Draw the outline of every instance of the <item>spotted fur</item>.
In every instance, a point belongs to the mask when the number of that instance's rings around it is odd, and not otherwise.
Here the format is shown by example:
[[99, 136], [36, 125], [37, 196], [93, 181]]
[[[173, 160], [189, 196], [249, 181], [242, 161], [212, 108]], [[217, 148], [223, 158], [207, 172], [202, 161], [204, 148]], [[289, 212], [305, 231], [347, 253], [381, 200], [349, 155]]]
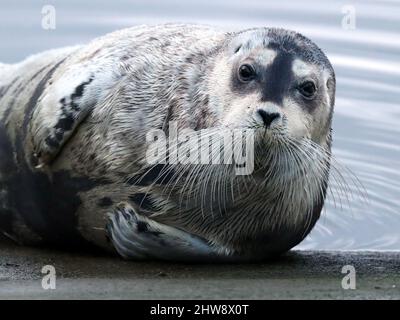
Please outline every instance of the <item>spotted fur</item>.
[[[140, 26], [118, 31], [95, 40], [88, 45], [50, 51], [31, 57], [17, 65], [0, 65], [0, 231], [20, 243], [44, 243], [68, 246], [95, 246], [118, 253], [126, 258], [210, 261], [243, 261], [262, 259], [288, 250], [305, 237], [317, 221], [325, 198], [330, 166], [330, 132], [335, 90], [334, 72], [328, 60], [319, 48], [303, 36], [286, 30], [262, 28], [235, 32], [227, 32], [205, 26], [168, 24], [155, 26]], [[227, 128], [256, 128], [256, 167], [253, 175], [240, 177], [234, 175], [232, 166], [212, 167], [149, 165], [146, 160], [146, 133], [155, 128], [168, 133], [170, 121], [177, 121], [179, 129], [190, 128], [199, 131], [209, 128], [220, 130]], [[307, 103], [295, 90], [298, 80], [306, 77], [313, 79], [319, 85], [316, 100]], [[237, 78], [237, 69], [244, 60], [255, 63], [259, 78], [245, 87]], [[280, 115], [267, 134], [257, 113], [259, 108]]]

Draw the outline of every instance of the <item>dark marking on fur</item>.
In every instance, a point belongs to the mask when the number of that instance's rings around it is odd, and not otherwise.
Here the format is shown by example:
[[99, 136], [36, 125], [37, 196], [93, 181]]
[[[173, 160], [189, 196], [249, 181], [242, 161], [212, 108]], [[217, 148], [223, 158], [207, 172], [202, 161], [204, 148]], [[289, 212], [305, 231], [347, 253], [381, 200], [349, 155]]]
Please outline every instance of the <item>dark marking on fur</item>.
[[76, 88], [74, 92], [75, 93], [72, 93], [70, 98], [72, 102], [75, 102], [76, 99], [81, 97], [83, 95], [84, 89], [84, 88], [94, 80], [94, 77], [90, 77], [88, 81], [84, 82], [77, 87]]
[[[250, 94], [251, 93], [259, 90], [261, 93], [261, 102], [270, 102], [284, 108], [283, 102], [285, 97], [293, 99], [306, 111], [310, 113], [314, 111], [318, 106], [322, 104], [322, 96], [317, 94], [315, 98], [311, 100], [305, 98], [298, 92], [297, 87], [303, 79], [297, 79], [292, 70], [293, 62], [295, 58], [292, 54], [278, 49], [277, 55], [271, 64], [266, 67], [258, 65], [254, 65], [257, 73], [256, 78], [248, 83], [240, 82], [235, 67], [232, 72], [231, 79], [231, 87], [232, 91], [240, 95]], [[318, 91], [321, 92], [324, 90], [321, 86]], [[271, 48], [275, 48], [273, 44]]]
[[72, 94], [68, 98], [64, 97], [60, 99], [61, 109], [62, 113], [58, 122], [54, 127], [55, 131], [54, 135], [46, 137], [45, 141], [48, 146], [54, 149], [59, 148], [64, 137], [65, 132], [72, 130], [76, 120], [80, 111], [80, 107], [77, 100], [81, 98], [84, 92], [85, 87], [93, 81], [95, 77], [90, 77], [88, 81], [84, 82], [77, 86]]
[[6, 130], [2, 122], [0, 122], [0, 170], [1, 174], [0, 179], [0, 227], [1, 227], [0, 231], [4, 232], [12, 236], [13, 230], [12, 226], [16, 218], [14, 214], [12, 209], [13, 205], [10, 198], [10, 193], [14, 192], [7, 184], [7, 180], [12, 179], [13, 175], [15, 175], [15, 166], [13, 160], [11, 156], [13, 151], [8, 139], [4, 135]]
[[270, 48], [277, 49], [291, 53], [297, 57], [312, 64], [315, 64], [324, 67], [329, 67], [333, 73], [333, 69], [329, 61], [325, 55], [320, 48], [309, 39], [298, 33], [294, 32], [288, 32], [287, 30], [281, 29], [271, 28], [268, 32], [268, 36], [271, 40], [266, 44]]
[[3, 97], [4, 93], [6, 90], [8, 86], [3, 86], [1, 87], [0, 88], [0, 99]]
[[[56, 127], [57, 129], [61, 129], [62, 131], [60, 132], [66, 131], [70, 131], [72, 128], [74, 123], [74, 119], [72, 115], [73, 114], [66, 114], [65, 117], [61, 118], [57, 124]], [[60, 134], [60, 136], [56, 136], [57, 141], [58, 140], [61, 140], [63, 136], [63, 134]], [[58, 131], [57, 132], [58, 134]]]
[[131, 177], [126, 182], [131, 185], [143, 186], [147, 186], [153, 183], [163, 185], [167, 184], [174, 176], [174, 170], [167, 166], [162, 164], [158, 164], [150, 169], [145, 169], [143, 173], [135, 175]]
[[130, 195], [129, 198], [132, 201], [140, 208], [145, 210], [154, 212], [158, 210], [157, 209], [153, 204], [153, 200], [152, 200], [150, 195], [145, 193], [135, 193], [137, 194]]
[[0, 88], [0, 101], [7, 93], [19, 79], [17, 76], [15, 79], [14, 79], [8, 84], [7, 85]]
[[51, 148], [56, 149], [59, 147], [59, 144], [57, 140], [50, 137], [46, 137], [45, 140], [46, 144], [51, 147]]
[[28, 83], [32, 81], [44, 72], [49, 66], [50, 65], [47, 65], [43, 67], [36, 72], [31, 76], [27, 82]]
[[98, 206], [104, 208], [104, 207], [108, 207], [114, 204], [113, 203], [113, 202], [111, 198], [108, 197], [104, 197], [100, 199], [97, 204]]
[[[105, 181], [97, 180], [93, 180], [83, 177], [71, 177], [69, 172], [65, 171], [54, 172], [50, 180], [46, 174], [39, 172], [31, 172], [25, 161], [18, 164], [13, 162], [12, 153], [1, 159], [4, 164], [8, 157], [8, 164], [7, 171], [3, 170], [1, 171], [13, 173], [6, 178], [2, 178], [1, 184], [9, 190], [8, 200], [13, 210], [19, 213], [26, 225], [51, 245], [70, 246], [75, 247], [90, 246], [88, 242], [81, 236], [78, 230], [78, 222], [76, 213], [81, 203], [80, 192], [89, 190], [101, 184], [108, 183]], [[23, 150], [18, 147], [17, 154], [20, 159], [24, 158]], [[3, 131], [0, 136], [1, 141], [9, 140]]]
[[[17, 77], [13, 80], [8, 88], [9, 90], [13, 84], [17, 83], [18, 80], [21, 80], [15, 87], [13, 91], [10, 94], [11, 98], [7, 105], [7, 109], [5, 111], [3, 115], [4, 123], [7, 123], [9, 115], [13, 109], [15, 104], [18, 100], [19, 96], [22, 91], [26, 89], [27, 86], [40, 75], [43, 73], [46, 68], [48, 68], [48, 65], [35, 72], [28, 80], [26, 80], [22, 79], [18, 77]], [[6, 94], [8, 90], [5, 90], [4, 95]], [[0, 94], [0, 99], [1, 97], [1, 92]]]
[[168, 40], [167, 40], [163, 42], [161, 46], [163, 48], [165, 48], [171, 45], [171, 42]]
[[36, 87], [29, 100], [26, 106], [25, 107], [25, 115], [22, 128], [22, 133], [23, 133], [21, 138], [25, 139], [26, 137], [28, 128], [28, 124], [32, 116], [34, 110], [37, 104], [37, 102], [39, 98], [45, 89], [48, 82], [51, 78], [53, 74], [58, 68], [66, 59], [67, 58], [64, 58], [56, 64], [50, 69], [49, 69], [45, 75], [41, 80]]
[[243, 82], [238, 78], [238, 73], [237, 71], [241, 63], [233, 68], [231, 78], [231, 88], [233, 92], [242, 95], [249, 94], [256, 91], [261, 91], [261, 102], [270, 102], [275, 103], [280, 106], [282, 106], [283, 98], [289, 94], [290, 87], [291, 89], [293, 77], [291, 68], [293, 59], [292, 55], [279, 50], [277, 55], [271, 64], [266, 67], [258, 64], [252, 64], [256, 71], [256, 75], [253, 81]]
[[92, 53], [87, 56], [83, 57], [80, 61], [81, 62], [89, 61], [95, 57], [101, 50], [101, 48], [100, 48], [98, 49], [97, 49]]
[[282, 106], [284, 97], [290, 95], [289, 91], [292, 87], [294, 78], [292, 70], [293, 55], [280, 51], [277, 55], [273, 61], [271, 65], [268, 66], [264, 72], [263, 76], [262, 87], [262, 96], [261, 101], [266, 101], [275, 103], [280, 106]]
[[141, 220], [137, 221], [137, 231], [140, 232], [147, 232], [148, 230], [148, 224], [143, 221], [139, 221]]
[[8, 176], [2, 177], [0, 182], [2, 187], [9, 191], [8, 202], [13, 211], [18, 212], [26, 225], [51, 245], [72, 246], [88, 246], [88, 242], [79, 233], [76, 213], [81, 203], [80, 192], [89, 190], [99, 185], [108, 183], [108, 181], [99, 179], [93, 180], [83, 177], [72, 177], [68, 171], [53, 172], [51, 179], [43, 172], [32, 172], [26, 161], [28, 156], [24, 148], [29, 122], [37, 104], [38, 100], [55, 71], [63, 63], [63, 59], [47, 71], [37, 85], [25, 107], [25, 113], [21, 130], [17, 133], [14, 145], [12, 144], [4, 126], [0, 127], [0, 151], [1, 173], [10, 172]]

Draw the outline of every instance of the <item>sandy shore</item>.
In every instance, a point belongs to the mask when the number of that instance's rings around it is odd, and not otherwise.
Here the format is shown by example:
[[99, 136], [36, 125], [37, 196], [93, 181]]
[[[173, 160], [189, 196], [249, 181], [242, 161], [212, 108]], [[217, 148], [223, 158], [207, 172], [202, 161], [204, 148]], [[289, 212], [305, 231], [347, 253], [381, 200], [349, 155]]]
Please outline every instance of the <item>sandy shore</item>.
[[[134, 262], [124, 261], [116, 257], [71, 253], [33, 248], [24, 248], [8, 243], [0, 243], [0, 299], [169, 299], [346, 299], [400, 299], [400, 252], [332, 252], [310, 251], [292, 251], [278, 260], [260, 264], [220, 265], [199, 265], [152, 262]], [[40, 271], [44, 265], [53, 265], [56, 270], [56, 290], [44, 290], [41, 285], [43, 275]], [[341, 272], [343, 265], [353, 265], [356, 271], [356, 290], [344, 290], [341, 284], [344, 276]]]

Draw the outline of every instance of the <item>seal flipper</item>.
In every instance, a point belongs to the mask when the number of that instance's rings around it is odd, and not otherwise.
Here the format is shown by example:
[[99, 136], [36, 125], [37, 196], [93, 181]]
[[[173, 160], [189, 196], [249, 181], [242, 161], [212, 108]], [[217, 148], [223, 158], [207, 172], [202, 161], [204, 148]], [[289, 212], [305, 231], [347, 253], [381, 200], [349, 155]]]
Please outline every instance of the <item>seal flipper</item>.
[[235, 260], [237, 257], [229, 254], [229, 250], [216, 247], [204, 239], [176, 228], [161, 224], [153, 220], [138, 214], [128, 203], [122, 203], [117, 207], [113, 213], [109, 214], [109, 221], [106, 228], [110, 239], [116, 250], [121, 256], [127, 259], [141, 260], [146, 259], [157, 259], [177, 261], [198, 261], [211, 262]]
[[31, 118], [29, 130], [33, 145], [34, 158], [37, 163], [33, 164], [39, 167], [50, 163], [56, 156], [81, 122], [88, 116], [95, 105], [104, 99], [110, 90], [120, 77], [118, 73], [113, 70], [106, 72], [99, 66], [96, 65], [96, 61], [89, 63], [78, 63], [65, 67], [61, 67], [53, 76], [45, 90], [40, 97], [34, 110]]

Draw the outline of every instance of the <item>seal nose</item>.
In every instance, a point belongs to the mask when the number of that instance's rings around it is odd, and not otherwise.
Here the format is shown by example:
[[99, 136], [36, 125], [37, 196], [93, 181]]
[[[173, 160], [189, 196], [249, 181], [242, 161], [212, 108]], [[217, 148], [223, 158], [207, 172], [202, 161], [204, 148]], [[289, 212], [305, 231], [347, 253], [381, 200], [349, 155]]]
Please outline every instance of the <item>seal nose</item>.
[[275, 112], [271, 113], [266, 111], [262, 109], [258, 109], [257, 112], [261, 117], [265, 127], [268, 128], [274, 120], [280, 117], [280, 114]]

